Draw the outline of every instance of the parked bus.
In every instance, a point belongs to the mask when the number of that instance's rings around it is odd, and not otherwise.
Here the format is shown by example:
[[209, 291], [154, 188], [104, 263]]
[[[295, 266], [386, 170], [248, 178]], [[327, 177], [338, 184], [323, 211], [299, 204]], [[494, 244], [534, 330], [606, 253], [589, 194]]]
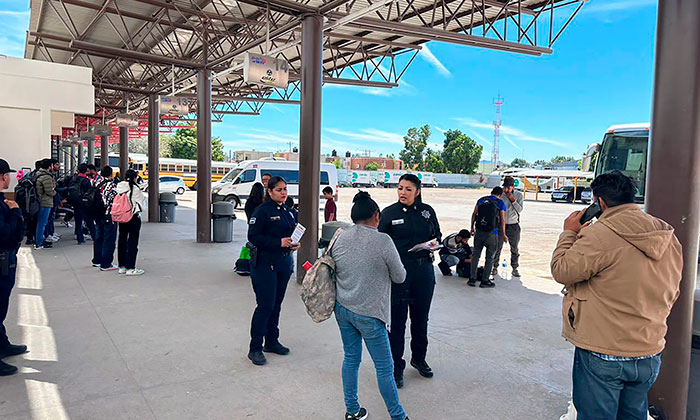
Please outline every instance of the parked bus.
[[606, 132], [601, 143], [591, 144], [586, 153], [582, 166], [586, 168], [590, 167], [592, 158], [597, 152], [598, 156], [595, 163], [595, 176], [614, 170], [619, 170], [634, 180], [637, 186], [636, 202], [644, 203], [644, 198], [646, 182], [646, 171], [648, 152], [650, 123], [640, 123], [638, 124], [612, 125]]
[[[267, 159], [241, 162], [237, 167], [229, 171], [212, 189], [212, 201], [227, 201], [232, 203], [236, 209], [243, 205], [250, 193], [252, 187], [255, 182], [262, 182], [262, 175], [267, 173], [273, 176], [280, 176], [286, 180], [289, 195], [298, 203], [299, 185], [299, 162], [286, 161], [279, 158], [269, 158]], [[320, 186], [321, 190], [326, 186], [331, 186], [335, 192], [335, 199], [338, 199], [338, 177], [336, 168], [333, 164], [321, 163]]]
[[[159, 170], [160, 176], [174, 176], [181, 177], [184, 181], [187, 187], [193, 190], [197, 190], [197, 161], [193, 160], [169, 158], [159, 158]], [[232, 163], [211, 161], [211, 171], [212, 183], [218, 182], [223, 176], [238, 164]], [[140, 154], [130, 154], [133, 158], [132, 168], [144, 179], [148, 179], [148, 159], [146, 155]]]

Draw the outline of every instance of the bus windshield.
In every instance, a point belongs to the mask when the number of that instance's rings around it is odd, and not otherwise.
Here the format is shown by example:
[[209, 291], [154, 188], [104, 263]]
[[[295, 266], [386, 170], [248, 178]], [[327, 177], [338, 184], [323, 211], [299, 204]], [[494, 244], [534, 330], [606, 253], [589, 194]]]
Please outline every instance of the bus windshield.
[[600, 158], [596, 166], [595, 176], [600, 174], [615, 170], [619, 170], [634, 180], [637, 186], [637, 201], [643, 201], [645, 188], [647, 157], [647, 151], [649, 136], [649, 132], [645, 130], [643, 131], [608, 133], [604, 136], [600, 154]]
[[222, 178], [220, 182], [233, 182], [234, 179], [241, 173], [242, 169], [238, 168], [231, 171]]

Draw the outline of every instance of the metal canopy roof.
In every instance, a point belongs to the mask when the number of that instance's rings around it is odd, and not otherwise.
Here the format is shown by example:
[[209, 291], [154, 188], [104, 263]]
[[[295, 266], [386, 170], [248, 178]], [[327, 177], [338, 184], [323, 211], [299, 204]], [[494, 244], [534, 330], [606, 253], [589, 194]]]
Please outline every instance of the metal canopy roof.
[[[549, 54], [552, 46], [585, 3], [579, 0], [294, 0], [31, 0], [30, 25], [26, 41], [25, 58], [92, 67], [96, 93], [96, 116], [142, 108], [148, 93], [177, 94], [194, 97], [196, 69], [209, 68], [214, 74], [212, 112], [217, 120], [226, 114], [257, 114], [266, 102], [298, 103], [301, 50], [301, 18], [310, 14], [324, 15], [324, 82], [390, 88], [395, 86], [425, 42], [433, 40], [533, 55]], [[286, 90], [248, 85], [242, 81], [242, 57], [246, 51], [276, 55], [290, 63], [290, 85]]]

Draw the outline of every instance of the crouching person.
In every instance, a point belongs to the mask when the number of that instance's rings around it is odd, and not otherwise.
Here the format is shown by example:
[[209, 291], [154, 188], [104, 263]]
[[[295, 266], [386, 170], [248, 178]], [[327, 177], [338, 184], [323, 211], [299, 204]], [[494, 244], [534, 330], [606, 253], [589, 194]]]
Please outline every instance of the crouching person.
[[647, 420], [648, 406], [647, 394], [657, 377], [661, 362], [661, 353], [665, 346], [666, 320], [673, 304], [678, 297], [682, 266], [681, 246], [670, 224], [643, 212], [634, 202], [636, 188], [632, 179], [617, 171], [597, 176], [591, 185], [594, 202], [598, 202], [603, 212], [596, 223], [580, 225], [584, 211], [572, 213], [566, 220], [551, 262], [554, 280], [566, 286], [563, 304], [563, 337], [576, 346], [573, 368], [573, 401], [580, 419]]
[[399, 401], [398, 390], [393, 376], [394, 368], [387, 329], [390, 324], [391, 308], [391, 283], [404, 283], [406, 273], [393, 241], [388, 235], [377, 231], [380, 213], [377, 203], [365, 192], [359, 192], [353, 200], [354, 204], [351, 211], [351, 218], [355, 224], [341, 233], [329, 253], [336, 263], [337, 300], [335, 314], [340, 330], [344, 348], [344, 358], [342, 374], [346, 411], [345, 420], [359, 420], [368, 418], [368, 412], [358, 402], [358, 374], [361, 361], [363, 339], [375, 364], [378, 386], [392, 420], [407, 420], [406, 415]]
[[456, 266], [457, 275], [461, 277], [469, 278], [471, 271], [471, 264], [472, 250], [468, 243], [471, 234], [467, 229], [462, 229], [457, 233], [449, 235], [443, 240], [442, 247], [439, 252], [441, 261], [438, 266], [442, 274], [448, 276], [452, 276], [451, 267]]

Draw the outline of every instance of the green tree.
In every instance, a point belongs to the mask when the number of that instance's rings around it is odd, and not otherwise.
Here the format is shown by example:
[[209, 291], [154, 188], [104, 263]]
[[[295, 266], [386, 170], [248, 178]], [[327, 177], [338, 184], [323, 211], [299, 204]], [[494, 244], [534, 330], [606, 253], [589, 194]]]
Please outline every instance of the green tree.
[[423, 169], [430, 172], [444, 173], [446, 170], [444, 162], [442, 161], [441, 154], [428, 148], [425, 154], [425, 158], [423, 166]]
[[557, 163], [561, 163], [568, 162], [576, 160], [574, 157], [566, 156], [554, 156], [556, 157], [552, 158], [550, 162], [555, 164]]
[[[196, 160], [197, 158], [197, 133], [196, 129], [177, 129], [176, 133], [171, 139], [169, 143], [170, 153], [170, 157], [174, 158]], [[225, 156], [223, 150], [224, 148], [222, 140], [218, 137], [212, 137], [212, 160], [217, 161], [225, 161]]]
[[544, 160], [536, 160], [533, 164], [537, 166], [542, 166], [547, 164], [548, 163]]
[[388, 154], [386, 157], [386, 159], [394, 160], [396, 159], [394, 154], [392, 153], [393, 154]]
[[373, 171], [377, 171], [379, 169], [379, 165], [375, 162], [370, 162], [365, 166], [365, 170]]
[[441, 156], [446, 170], [451, 173], [472, 174], [476, 173], [483, 150], [483, 146], [478, 144], [471, 138], [463, 133], [459, 130], [448, 130], [445, 134], [443, 149]]
[[171, 157], [171, 143], [174, 136], [169, 136], [164, 134], [160, 134], [159, 139], [159, 157]]
[[419, 128], [412, 127], [408, 130], [407, 135], [403, 137], [404, 141], [404, 148], [399, 154], [399, 158], [405, 163], [408, 168], [415, 168], [422, 169], [424, 162], [424, 152], [427, 146], [427, 141], [431, 134], [430, 125], [425, 125]]
[[334, 163], [334, 164], [337, 169], [342, 169], [342, 164], [340, 160], [336, 160], [332, 162]]
[[528, 166], [529, 165], [527, 161], [521, 158], [516, 158], [511, 162], [510, 166], [513, 167], [520, 168], [524, 168]]

